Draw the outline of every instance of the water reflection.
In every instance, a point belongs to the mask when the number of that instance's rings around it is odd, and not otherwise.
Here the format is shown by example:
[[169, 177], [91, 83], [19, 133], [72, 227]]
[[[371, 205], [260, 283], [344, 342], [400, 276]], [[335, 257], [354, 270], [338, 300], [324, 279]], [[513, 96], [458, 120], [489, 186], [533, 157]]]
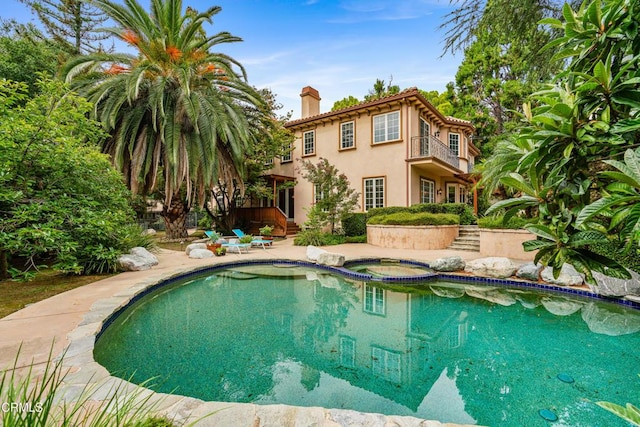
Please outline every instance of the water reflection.
[[[319, 406], [404, 415], [460, 423], [495, 425], [530, 425], [538, 420], [538, 409], [554, 407], [567, 425], [617, 425], [592, 402], [598, 400], [615, 400], [621, 388], [625, 397], [639, 394], [640, 384], [633, 378], [640, 360], [636, 350], [639, 344], [640, 313], [591, 301], [511, 289], [443, 283], [403, 287], [351, 281], [313, 270], [297, 272], [243, 269], [160, 292], [116, 321], [105, 333], [96, 346], [96, 359], [123, 377], [133, 374], [139, 382], [156, 376], [164, 380], [157, 388], [210, 400]], [[566, 372], [577, 380], [570, 386], [555, 379], [559, 372]], [[593, 370], [593, 361], [602, 361], [602, 365]]]

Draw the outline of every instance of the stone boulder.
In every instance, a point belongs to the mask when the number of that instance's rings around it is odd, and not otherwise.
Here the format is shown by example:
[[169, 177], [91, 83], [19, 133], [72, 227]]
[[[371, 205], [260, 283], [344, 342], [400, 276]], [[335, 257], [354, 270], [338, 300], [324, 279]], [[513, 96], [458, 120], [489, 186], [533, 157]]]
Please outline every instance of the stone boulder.
[[543, 281], [556, 285], [561, 286], [578, 286], [583, 284], [584, 278], [574, 267], [569, 264], [564, 264], [561, 269], [561, 271], [557, 279], [553, 276], [553, 267], [545, 267], [542, 271], [540, 275]]
[[514, 297], [504, 290], [495, 288], [489, 288], [469, 286], [466, 289], [466, 294], [471, 297], [488, 301], [497, 304], [504, 306], [509, 306], [517, 303]]
[[572, 314], [578, 311], [583, 307], [583, 303], [563, 298], [559, 298], [543, 297], [541, 302], [545, 309], [551, 313], [558, 316], [567, 316]]
[[135, 271], [148, 270], [159, 263], [158, 258], [143, 247], [135, 247], [130, 250], [129, 254], [124, 254], [119, 257], [117, 262], [120, 268], [125, 271]]
[[189, 254], [189, 258], [196, 259], [200, 259], [211, 258], [214, 256], [213, 252], [205, 248], [206, 249], [192, 249]]
[[156, 235], [157, 233], [157, 231], [155, 229], [149, 228], [142, 232], [143, 235]]
[[519, 278], [532, 281], [538, 281], [540, 273], [543, 267], [541, 264], [527, 263], [520, 266], [515, 274]]
[[487, 277], [502, 278], [511, 277], [517, 271], [517, 266], [512, 261], [505, 257], [490, 257], [486, 258], [481, 258], [470, 261], [466, 263], [465, 271], [473, 274], [477, 276]]
[[319, 254], [316, 261], [318, 265], [322, 265], [336, 267], [343, 267], [345, 260], [345, 256], [341, 254], [329, 252], [324, 251], [324, 252]]
[[446, 272], [451, 272], [464, 270], [466, 265], [465, 261], [459, 256], [451, 256], [449, 257], [439, 258], [429, 263], [430, 267], [435, 271]]
[[196, 249], [207, 249], [207, 244], [203, 242], [204, 243], [192, 243], [187, 246], [185, 250], [186, 255], [189, 256], [191, 252], [192, 251]]
[[592, 332], [612, 336], [617, 336], [636, 333], [640, 330], [640, 314], [635, 310], [627, 310], [620, 308], [610, 308], [591, 302], [586, 305], [582, 312], [582, 318]]
[[306, 255], [308, 260], [315, 262], [317, 262], [318, 258], [319, 255], [323, 253], [327, 253], [327, 251], [323, 249], [316, 247], [312, 245], [308, 245], [307, 248]]
[[631, 295], [640, 295], [640, 274], [633, 271], [629, 270], [632, 276], [631, 279], [619, 279], [608, 276], [598, 272], [593, 272], [594, 279], [596, 280], [597, 286], [588, 284], [592, 292], [605, 296], [610, 296], [615, 297]]

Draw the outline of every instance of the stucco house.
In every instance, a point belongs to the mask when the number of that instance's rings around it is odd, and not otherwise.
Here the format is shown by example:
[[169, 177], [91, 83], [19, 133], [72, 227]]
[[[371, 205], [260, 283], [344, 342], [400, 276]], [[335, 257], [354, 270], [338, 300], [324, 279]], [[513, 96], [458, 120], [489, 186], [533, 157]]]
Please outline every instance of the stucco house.
[[[290, 154], [274, 161], [268, 177], [274, 189], [275, 202], [264, 202], [279, 208], [290, 223], [303, 224], [306, 220], [307, 209], [314, 203], [316, 195], [312, 184], [301, 178], [298, 169], [301, 159], [314, 161], [324, 157], [342, 173], [346, 174], [353, 188], [360, 193], [360, 210], [366, 211], [372, 208], [388, 206], [408, 206], [421, 203], [468, 202], [470, 184], [469, 175], [479, 151], [470, 140], [476, 128], [468, 121], [442, 115], [416, 88], [406, 89], [400, 93], [335, 111], [320, 114], [320, 93], [309, 85], [301, 90], [301, 118], [289, 122], [284, 126], [295, 134], [294, 148]], [[298, 180], [294, 187], [276, 190], [278, 183]]]

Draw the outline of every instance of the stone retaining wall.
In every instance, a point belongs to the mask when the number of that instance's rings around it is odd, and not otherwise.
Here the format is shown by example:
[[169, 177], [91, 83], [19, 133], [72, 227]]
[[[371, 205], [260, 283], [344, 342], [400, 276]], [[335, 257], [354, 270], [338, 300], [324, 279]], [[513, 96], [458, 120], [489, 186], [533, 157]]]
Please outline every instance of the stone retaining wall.
[[388, 225], [367, 225], [367, 243], [372, 245], [386, 248], [403, 249], [413, 249], [434, 250], [447, 248], [459, 235], [459, 225], [428, 226], [410, 226]]

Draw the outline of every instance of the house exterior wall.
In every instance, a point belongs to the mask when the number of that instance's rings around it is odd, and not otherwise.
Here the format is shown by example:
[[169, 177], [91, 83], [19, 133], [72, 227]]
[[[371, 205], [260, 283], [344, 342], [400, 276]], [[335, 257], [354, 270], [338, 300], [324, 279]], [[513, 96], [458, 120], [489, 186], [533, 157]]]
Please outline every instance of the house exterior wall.
[[[291, 162], [282, 163], [276, 158], [271, 174], [295, 177], [298, 182], [294, 190], [295, 205], [294, 221], [302, 225], [306, 220], [307, 212], [315, 201], [314, 186], [301, 176], [300, 165], [301, 159], [317, 163], [321, 158], [325, 158], [349, 179], [350, 184], [359, 194], [359, 211], [365, 211], [365, 179], [382, 179], [384, 192], [383, 206], [408, 206], [421, 203], [421, 177], [434, 181], [434, 202], [446, 202], [444, 191], [447, 182], [465, 184], [456, 174], [467, 172], [467, 157], [476, 153], [467, 146], [474, 127], [468, 122], [446, 118], [418, 94], [417, 89], [411, 89], [390, 97], [335, 112], [316, 115], [289, 122], [286, 126], [295, 134], [294, 149], [291, 155]], [[425, 158], [414, 163], [411, 152], [413, 140], [420, 135], [420, 117], [428, 123], [431, 138], [438, 132], [440, 140], [446, 144], [450, 132], [460, 133], [460, 163], [458, 168]], [[387, 127], [392, 128], [393, 117], [387, 115], [398, 112], [398, 135], [390, 133], [393, 138], [388, 141], [374, 143], [374, 121], [388, 120]], [[319, 111], [319, 96], [308, 96], [309, 93], [317, 94], [314, 88], [303, 88], [302, 99], [304, 113]], [[343, 125], [352, 126], [347, 123], [353, 123], [353, 147], [341, 147], [341, 130]], [[308, 145], [311, 132], [315, 146], [313, 152], [305, 152], [305, 141]], [[442, 191], [436, 195], [437, 188]]]

